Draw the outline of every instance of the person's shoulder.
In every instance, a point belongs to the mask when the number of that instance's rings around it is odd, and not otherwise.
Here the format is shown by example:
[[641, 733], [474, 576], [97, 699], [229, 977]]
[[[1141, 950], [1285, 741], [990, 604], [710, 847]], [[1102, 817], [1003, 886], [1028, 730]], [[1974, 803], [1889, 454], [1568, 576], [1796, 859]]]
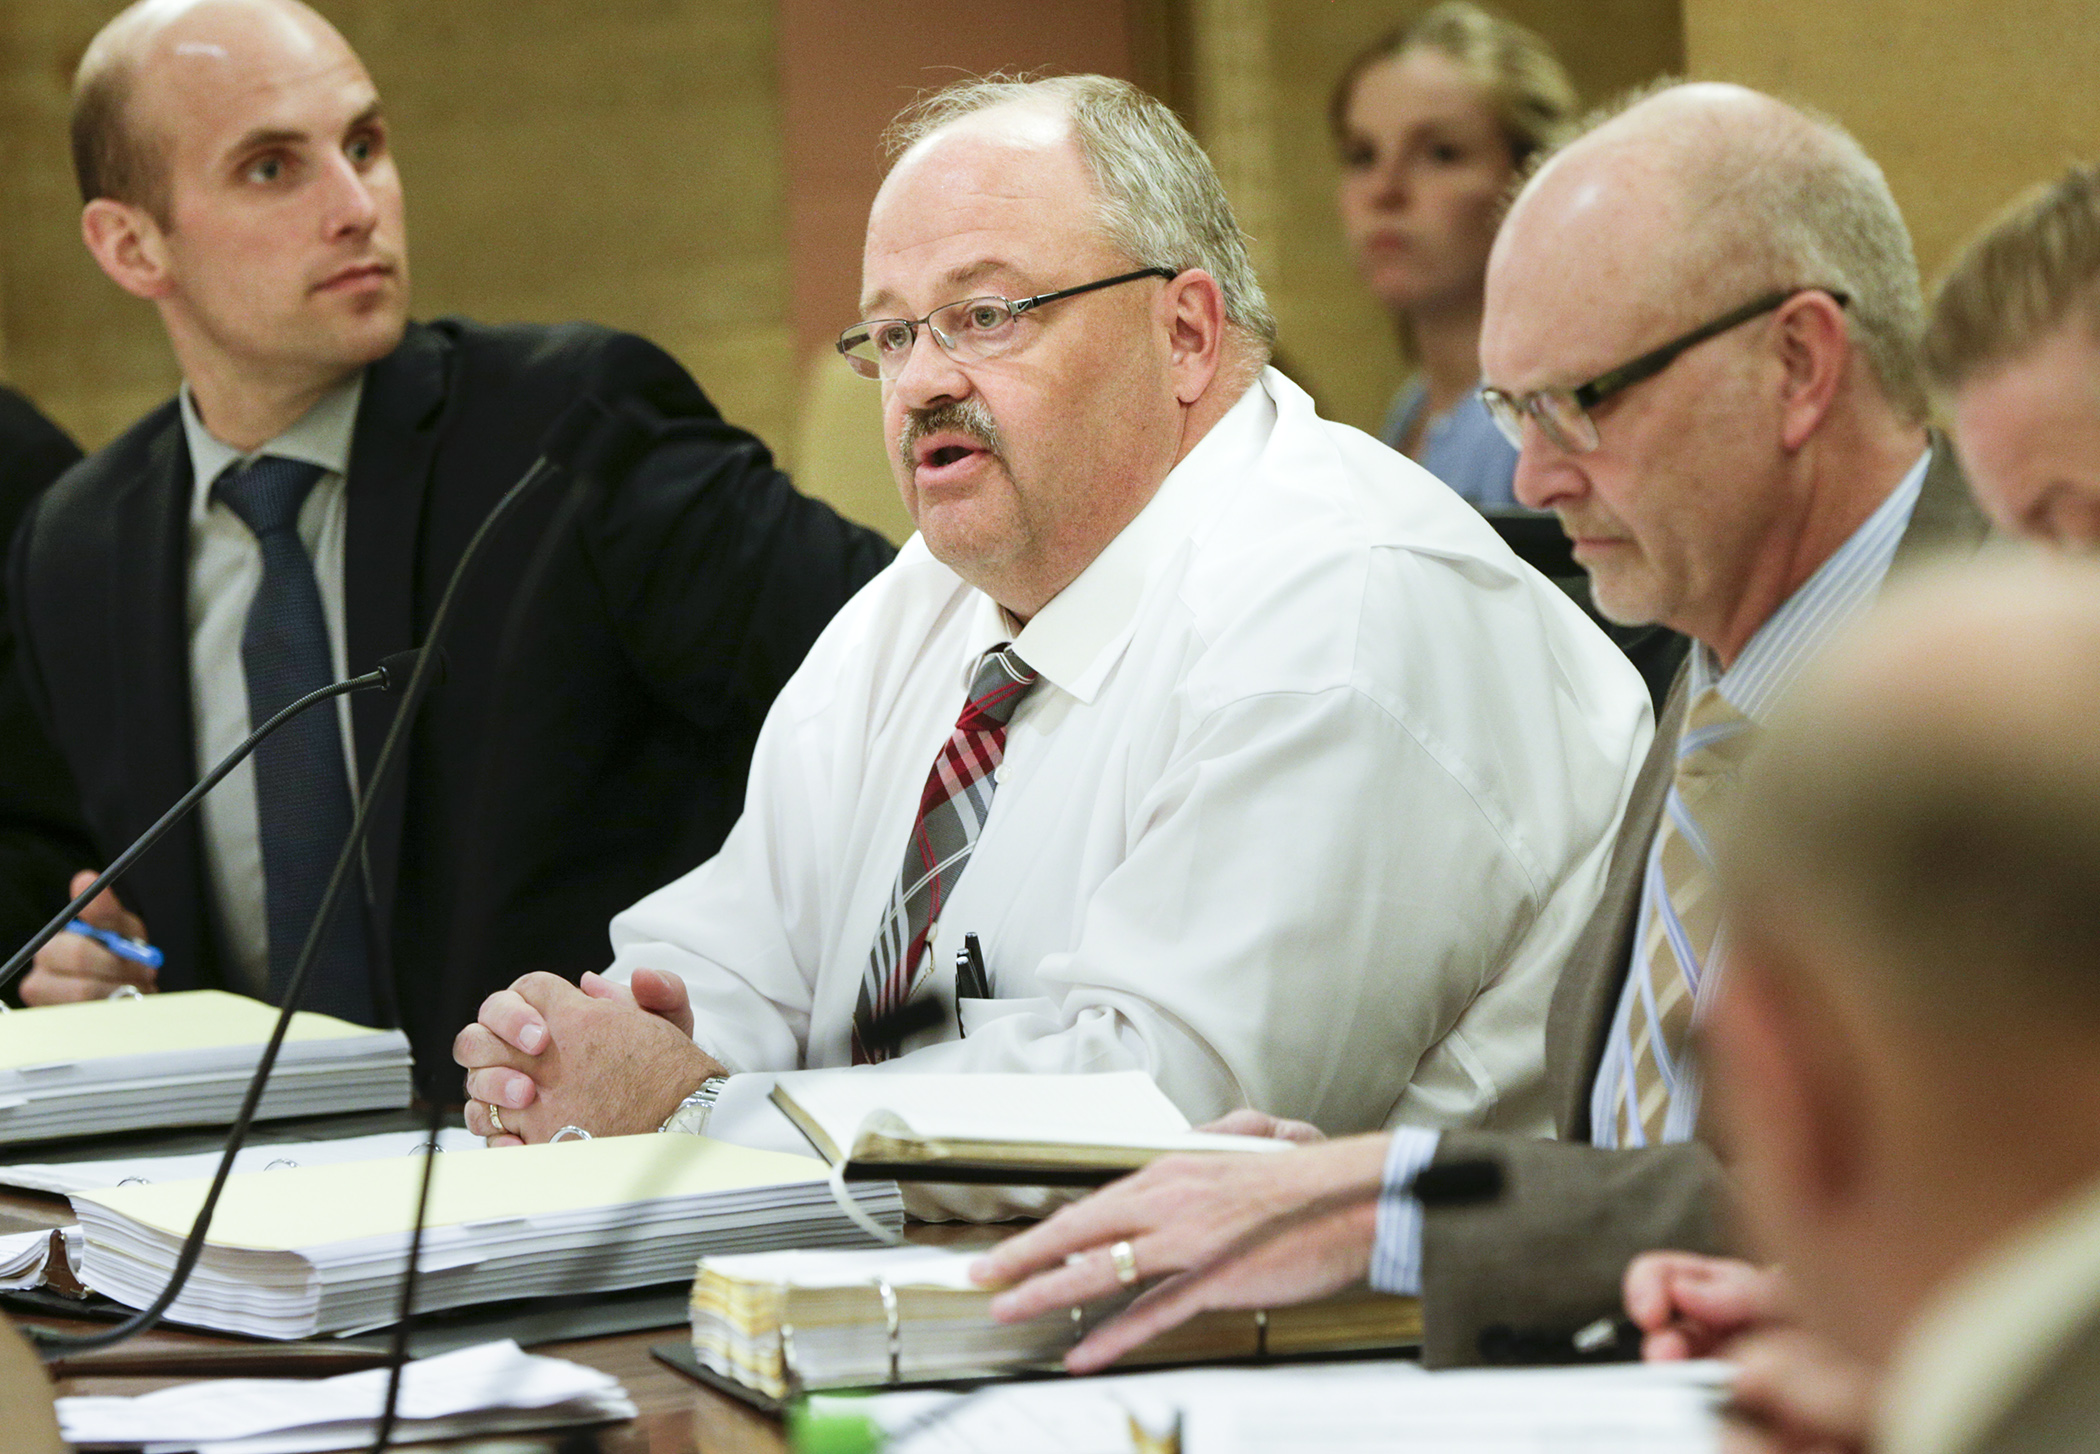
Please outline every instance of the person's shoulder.
[[638, 335], [590, 322], [488, 324], [452, 315], [422, 326], [456, 353], [463, 364], [478, 373], [501, 372], [529, 380], [574, 384], [595, 377], [651, 372], [674, 374], [691, 383], [687, 370], [661, 347]]
[[855, 593], [829, 621], [806, 656], [791, 685], [776, 702], [775, 711], [795, 720], [834, 710], [841, 701], [857, 702], [856, 711], [865, 714], [873, 703], [889, 697], [920, 656], [951, 632], [962, 630], [978, 599], [976, 591], [930, 553], [916, 533], [900, 549], [894, 559]]
[[178, 402], [172, 398], [137, 421], [109, 443], [74, 463], [52, 483], [39, 502], [39, 514], [46, 519], [105, 514], [111, 503], [111, 492], [139, 482], [155, 471], [165, 469], [185, 447]]
[[1275, 401], [1275, 420], [1257, 453], [1231, 467], [1211, 484], [1219, 493], [1218, 509], [1199, 530], [1186, 588], [1197, 610], [1234, 616], [1272, 615], [1280, 610], [1320, 615], [1349, 610], [1379, 578], [1382, 589], [1457, 591], [1499, 580], [1521, 580], [1519, 565], [1482, 517], [1414, 462], [1361, 431], [1318, 417], [1309, 398], [1282, 379], [1267, 382]]

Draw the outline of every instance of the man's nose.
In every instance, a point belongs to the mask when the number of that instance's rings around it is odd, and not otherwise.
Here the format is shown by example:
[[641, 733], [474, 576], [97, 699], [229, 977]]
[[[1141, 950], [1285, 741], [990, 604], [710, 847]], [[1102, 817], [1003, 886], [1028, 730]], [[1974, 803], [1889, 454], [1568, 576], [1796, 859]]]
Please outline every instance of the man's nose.
[[1518, 459], [1513, 479], [1513, 494], [1520, 504], [1535, 510], [1548, 510], [1580, 498], [1588, 490], [1588, 482], [1574, 456], [1559, 446], [1536, 420], [1528, 415], [1524, 416]]
[[338, 153], [329, 167], [328, 176], [330, 203], [326, 223], [330, 236], [367, 233], [376, 225], [379, 209], [370, 177], [346, 156]]
[[899, 371], [892, 377], [891, 386], [895, 399], [907, 409], [922, 410], [967, 397], [973, 391], [970, 379], [932, 336], [930, 324], [920, 324], [911, 349]]

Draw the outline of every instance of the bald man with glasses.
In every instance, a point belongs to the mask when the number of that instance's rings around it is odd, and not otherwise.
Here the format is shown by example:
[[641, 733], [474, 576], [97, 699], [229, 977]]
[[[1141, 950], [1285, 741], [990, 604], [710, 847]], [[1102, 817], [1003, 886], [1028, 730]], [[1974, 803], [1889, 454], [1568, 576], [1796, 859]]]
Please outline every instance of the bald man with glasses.
[[[1213, 169], [1169, 110], [1122, 82], [966, 83], [917, 112], [868, 223], [860, 318], [838, 340], [846, 363], [880, 389], [893, 469], [919, 534], [837, 620], [767, 722], [742, 820], [717, 858], [617, 917], [612, 970], [580, 991], [541, 976], [492, 998], [455, 1047], [468, 1072], [468, 1125], [496, 1140], [646, 1130], [719, 1132], [765, 1104], [766, 1072], [803, 1068], [1020, 1073], [1143, 1070], [1195, 1121], [1256, 1101], [1341, 1134], [1403, 1124], [1544, 1132], [1540, 1028], [1555, 975], [1603, 885], [1617, 823], [1650, 732], [1643, 686], [1609, 641], [1448, 489], [1368, 436], [1318, 420], [1310, 399], [1265, 364], [1274, 327]], [[999, 1212], [1011, 1202], [954, 1197], [948, 1210]]]
[[[1535, 175], [1514, 204], [1490, 259], [1482, 346], [1485, 404], [1521, 452], [1514, 489], [1525, 506], [1555, 510], [1607, 618], [1665, 624], [1693, 638], [1623, 822], [1605, 895], [1565, 966], [1547, 1027], [1548, 1082], [1559, 1140], [1412, 1129], [1309, 1146], [1251, 1169], [1190, 1159], [1162, 1161], [1001, 1246], [978, 1270], [989, 1284], [1021, 1283], [994, 1304], [999, 1316], [1021, 1318], [1114, 1292], [1120, 1267], [1170, 1279], [1073, 1349], [1071, 1367], [1092, 1370], [1206, 1306], [1264, 1306], [1321, 1294], [1365, 1277], [1385, 1290], [1423, 1295], [1427, 1363], [1560, 1362], [1620, 1350], [1619, 1283], [1630, 1258], [1649, 1248], [1716, 1250], [1725, 1244], [1721, 1164], [1698, 1138], [1703, 1097], [1691, 1039], [1727, 961], [1712, 890], [1708, 836], [1765, 714], [1830, 631], [1873, 600], [1889, 571], [1938, 548], [1971, 550], [1984, 533], [1944, 442], [1929, 434], [1916, 348], [1922, 305], [1909, 237], [1879, 170], [1842, 131], [1743, 88], [1687, 84], [1640, 101], [1566, 148]], [[1309, 1139], [1309, 1132], [1248, 1111], [1227, 1126]]]

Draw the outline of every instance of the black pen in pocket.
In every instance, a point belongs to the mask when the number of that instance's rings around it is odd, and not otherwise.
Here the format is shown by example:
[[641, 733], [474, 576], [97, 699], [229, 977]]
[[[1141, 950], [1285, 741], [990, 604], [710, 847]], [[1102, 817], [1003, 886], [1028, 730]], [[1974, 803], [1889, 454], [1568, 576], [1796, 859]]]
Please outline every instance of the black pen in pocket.
[[959, 1035], [966, 1035], [967, 1031], [962, 1020], [961, 1002], [965, 999], [987, 999], [992, 996], [978, 936], [973, 932], [965, 932], [963, 949], [957, 951], [954, 962], [957, 1023]]

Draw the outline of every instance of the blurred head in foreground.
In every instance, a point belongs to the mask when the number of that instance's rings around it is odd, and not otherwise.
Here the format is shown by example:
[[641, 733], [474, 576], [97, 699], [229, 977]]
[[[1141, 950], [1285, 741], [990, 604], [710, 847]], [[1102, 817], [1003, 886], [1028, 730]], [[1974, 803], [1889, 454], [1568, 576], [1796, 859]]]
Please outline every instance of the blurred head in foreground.
[[2082, 561], [2001, 559], [1925, 576], [1892, 596], [1807, 676], [1747, 769], [1721, 859], [1735, 922], [1730, 976], [1707, 1025], [1713, 1093], [1763, 1249], [1787, 1266], [1809, 1320], [1857, 1355], [1881, 1363], [1930, 1300], [2007, 1238], [2100, 1177], [2100, 575]]

